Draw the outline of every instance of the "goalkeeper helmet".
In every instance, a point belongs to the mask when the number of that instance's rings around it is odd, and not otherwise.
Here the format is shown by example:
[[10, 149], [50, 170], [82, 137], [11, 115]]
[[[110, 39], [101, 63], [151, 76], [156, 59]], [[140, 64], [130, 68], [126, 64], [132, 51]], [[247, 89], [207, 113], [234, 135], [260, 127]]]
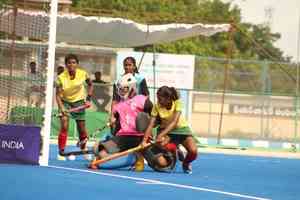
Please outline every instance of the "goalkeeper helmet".
[[125, 100], [132, 97], [136, 95], [137, 85], [136, 87], [137, 82], [133, 74], [129, 73], [124, 75], [117, 81], [117, 91], [120, 97], [124, 100]]

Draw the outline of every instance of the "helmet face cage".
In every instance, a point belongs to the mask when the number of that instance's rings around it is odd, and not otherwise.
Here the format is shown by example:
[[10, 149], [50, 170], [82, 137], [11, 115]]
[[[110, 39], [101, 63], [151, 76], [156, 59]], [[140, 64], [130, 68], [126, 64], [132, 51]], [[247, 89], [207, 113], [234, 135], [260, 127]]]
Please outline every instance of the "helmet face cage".
[[117, 91], [119, 96], [124, 100], [130, 98], [136, 94], [136, 81], [135, 77], [131, 74], [125, 74], [118, 80], [117, 85]]

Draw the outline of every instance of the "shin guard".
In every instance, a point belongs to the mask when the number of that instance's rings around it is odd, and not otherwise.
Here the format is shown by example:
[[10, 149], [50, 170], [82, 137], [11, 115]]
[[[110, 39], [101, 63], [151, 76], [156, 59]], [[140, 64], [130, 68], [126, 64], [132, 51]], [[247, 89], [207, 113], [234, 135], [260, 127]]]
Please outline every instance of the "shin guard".
[[63, 130], [62, 129], [59, 133], [58, 138], [58, 142], [59, 150], [62, 151], [64, 150], [66, 145], [67, 139], [67, 131]]

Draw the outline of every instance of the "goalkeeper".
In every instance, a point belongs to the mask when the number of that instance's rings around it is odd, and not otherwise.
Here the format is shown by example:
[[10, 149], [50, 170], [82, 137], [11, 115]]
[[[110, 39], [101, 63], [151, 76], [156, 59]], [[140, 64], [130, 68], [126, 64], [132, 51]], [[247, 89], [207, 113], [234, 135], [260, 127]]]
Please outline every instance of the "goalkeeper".
[[[152, 108], [152, 104], [148, 97], [144, 95], [137, 95], [137, 82], [135, 77], [130, 73], [124, 75], [118, 80], [116, 85], [118, 94], [121, 99], [118, 103], [114, 104], [112, 108], [112, 113], [115, 119], [116, 119], [113, 124], [116, 133], [113, 137], [106, 141], [95, 144], [94, 149], [96, 160], [103, 158], [111, 154], [126, 150], [137, 146], [141, 143], [144, 136], [143, 129], [142, 127], [137, 127], [136, 122], [141, 113], [145, 114], [150, 112]], [[144, 160], [139, 158], [141, 155], [137, 154], [138, 157], [137, 160], [144, 163]], [[91, 166], [89, 167], [94, 169], [98, 167], [98, 166], [89, 165]], [[131, 163], [124, 163], [124, 167], [127, 165], [131, 165]], [[137, 161], [135, 165], [138, 165]], [[122, 164], [117, 164], [120, 166]]]
[[[79, 67], [79, 61], [77, 56], [73, 54], [70, 54], [65, 57], [65, 61], [66, 69], [57, 77], [56, 84], [56, 100], [59, 110], [61, 114], [60, 119], [60, 130], [58, 136], [59, 159], [64, 159], [63, 155], [66, 145], [68, 133], [69, 116], [67, 112], [68, 109], [75, 108], [81, 106], [85, 104], [90, 104], [91, 97], [93, 92], [93, 86], [89, 76], [87, 72], [83, 69]], [[77, 144], [82, 151], [87, 149], [86, 143], [87, 145], [88, 136], [85, 124], [85, 109], [82, 109], [76, 112], [71, 112], [70, 115], [76, 122], [77, 128], [79, 135], [79, 141]], [[85, 159], [89, 159], [90, 155], [85, 155]], [[87, 93], [85, 88], [85, 84], [87, 84]]]
[[[152, 109], [152, 104], [148, 96], [142, 95], [136, 95], [137, 91], [136, 90], [137, 81], [133, 75], [129, 73], [122, 76], [120, 80], [117, 83], [117, 91], [121, 98], [121, 101], [114, 105], [112, 112], [116, 119], [115, 123], [116, 134], [109, 140], [95, 144], [94, 149], [96, 160], [91, 163], [90, 168], [95, 169], [99, 167], [102, 168], [117, 168], [130, 166], [134, 165], [135, 171], [142, 171], [144, 168], [144, 155], [150, 167], [157, 171], [168, 172], [173, 169], [176, 162], [176, 158], [171, 152], [161, 148], [155, 144], [139, 152], [135, 153], [135, 155], [129, 154], [126, 159], [118, 159], [105, 165], [97, 166], [93, 163], [100, 159], [105, 158], [108, 154], [112, 154], [133, 148], [139, 145], [143, 141], [145, 131], [148, 126], [150, 118], [150, 113]], [[156, 165], [158, 157], [164, 157], [167, 163], [165, 166]], [[135, 159], [131, 158], [135, 156]]]

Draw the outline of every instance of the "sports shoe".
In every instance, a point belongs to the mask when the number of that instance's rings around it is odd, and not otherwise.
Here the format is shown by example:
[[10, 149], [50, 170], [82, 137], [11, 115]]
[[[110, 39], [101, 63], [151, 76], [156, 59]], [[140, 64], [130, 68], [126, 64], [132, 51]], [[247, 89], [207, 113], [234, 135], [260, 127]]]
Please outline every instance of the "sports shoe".
[[57, 160], [64, 161], [66, 160], [66, 157], [64, 155], [64, 150], [59, 150], [57, 157]]
[[85, 160], [90, 161], [92, 160], [92, 155], [88, 154], [84, 154], [83, 156]]
[[80, 148], [81, 150], [86, 149], [86, 145], [88, 140], [86, 137], [85, 139], [81, 140], [78, 141], [76, 145], [76, 146]]
[[[88, 140], [88, 138], [86, 138], [77, 142], [77, 148], [78, 146], [81, 150], [82, 151], [88, 151], [88, 149], [86, 145]], [[92, 155], [88, 154], [83, 154], [84, 159], [90, 161], [92, 160]]]
[[59, 149], [59, 154], [60, 156], [64, 156], [64, 150], [62, 148], [60, 151]]
[[66, 160], [66, 157], [65, 156], [61, 156], [59, 153], [57, 156], [57, 160], [64, 161]]
[[[84, 159], [90, 161], [92, 160], [92, 155], [90, 154], [83, 154]], [[85, 149], [81, 149], [81, 151], [88, 151], [88, 150], [87, 146]]]
[[192, 167], [190, 163], [182, 163], [182, 168], [184, 173], [188, 174], [192, 174]]

